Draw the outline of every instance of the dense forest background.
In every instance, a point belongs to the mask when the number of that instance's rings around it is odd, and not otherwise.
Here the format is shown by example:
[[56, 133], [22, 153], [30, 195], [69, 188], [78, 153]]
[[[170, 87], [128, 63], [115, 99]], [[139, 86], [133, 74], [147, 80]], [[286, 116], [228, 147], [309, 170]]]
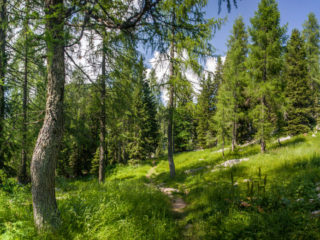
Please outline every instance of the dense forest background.
[[[228, 42], [228, 53], [224, 62], [218, 56], [217, 65], [215, 72], [200, 71], [200, 91], [196, 92], [185, 76], [183, 66], [177, 67], [174, 88], [173, 139], [175, 152], [187, 151], [232, 143], [232, 147], [255, 139], [263, 141], [271, 137], [304, 133], [314, 129], [317, 125], [319, 101], [319, 25], [315, 15], [311, 13], [305, 23], [303, 33], [295, 29], [289, 38], [285, 26], [280, 26], [280, 15], [274, 2], [268, 7], [263, 1], [256, 16], [251, 21], [253, 25], [245, 27], [241, 17], [237, 19]], [[155, 70], [147, 71], [143, 58], [136, 49], [137, 45], [119, 37], [114, 47], [119, 54], [108, 67], [106, 78], [106, 94], [105, 105], [106, 127], [107, 165], [134, 163], [166, 154], [167, 146], [167, 120], [168, 110], [162, 96], [167, 86], [163, 79], [157, 79]], [[7, 70], [3, 88], [3, 107], [1, 161], [6, 173], [14, 175], [19, 172], [22, 157], [28, 171], [35, 142], [43, 121], [46, 95], [46, 62], [44, 58], [44, 43], [36, 36], [42, 25], [33, 22], [36, 6], [29, 6], [23, 13], [22, 6], [8, 4], [10, 11], [16, 11], [14, 15], [10, 15], [6, 48], [6, 58]], [[57, 174], [69, 177], [77, 177], [87, 174], [97, 174], [99, 161], [99, 107], [101, 103], [98, 81], [101, 76], [99, 51], [92, 53], [89, 60], [82, 61], [82, 54], [78, 47], [67, 52], [66, 82], [63, 136], [57, 169]], [[89, 51], [86, 47], [99, 43], [98, 36], [88, 31], [82, 51]], [[184, 63], [178, 56], [175, 60], [179, 66]], [[89, 74], [85, 72], [85, 67], [90, 68]], [[96, 71], [91, 76], [90, 71]]]
[[[36, 1], [12, 1], [0, 0], [0, 178], [3, 183], [7, 177], [17, 177], [21, 185], [31, 182], [31, 159], [42, 159], [36, 155], [44, 142], [56, 147], [49, 153], [57, 159], [52, 168], [57, 175], [72, 178], [93, 174], [103, 181], [105, 168], [112, 168], [118, 164], [138, 164], [150, 158], [155, 159], [168, 154], [171, 175], [174, 176], [173, 153], [221, 146], [223, 150], [229, 144], [232, 151], [237, 151], [237, 146], [253, 141], [259, 144], [263, 154], [267, 149], [266, 141], [288, 135], [292, 136], [318, 130], [319, 126], [320, 82], [320, 27], [314, 13], [310, 13], [303, 26], [303, 32], [295, 29], [289, 34], [286, 26], [280, 26], [280, 14], [275, 0], [262, 0], [249, 26], [245, 26], [241, 16], [236, 20], [228, 42], [228, 51], [225, 57], [217, 56], [217, 66], [214, 72], [204, 71], [202, 59], [214, 56], [212, 47], [208, 41], [214, 36], [214, 30], [222, 24], [222, 20], [204, 19], [201, 7], [205, 1], [188, 1], [184, 6], [174, 1], [147, 1], [136, 8], [128, 1], [118, 6], [107, 1], [47, 1], [43, 4]], [[170, 63], [167, 72], [161, 80], [157, 78], [156, 69], [147, 69], [144, 57], [137, 49], [142, 46], [159, 51], [165, 60]], [[51, 110], [57, 113], [48, 126], [56, 121], [62, 124], [48, 133], [56, 142], [44, 137], [44, 127]], [[185, 74], [191, 68], [200, 83], [200, 90], [196, 92]], [[65, 81], [54, 82], [63, 73]], [[227, 1], [229, 8], [237, 3]], [[60, 101], [55, 105], [55, 96]], [[117, 19], [122, 14], [126, 17]], [[163, 100], [166, 93], [168, 100]]]

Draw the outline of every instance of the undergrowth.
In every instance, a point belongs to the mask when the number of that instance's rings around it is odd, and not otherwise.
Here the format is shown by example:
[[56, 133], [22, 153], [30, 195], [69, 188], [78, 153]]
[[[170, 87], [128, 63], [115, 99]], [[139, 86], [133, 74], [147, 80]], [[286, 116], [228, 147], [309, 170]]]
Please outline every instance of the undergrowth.
[[[1, 187], [0, 194], [0, 239], [115, 239], [160, 239], [305, 239], [320, 239], [320, 222], [318, 217], [312, 216], [312, 212], [320, 209], [320, 201], [318, 195], [320, 191], [320, 137], [299, 136], [283, 142], [281, 147], [276, 143], [269, 143], [267, 154], [259, 154], [259, 146], [255, 145], [239, 148], [233, 153], [227, 150], [224, 158], [217, 148], [176, 154], [175, 159], [177, 177], [171, 180], [168, 173], [168, 164], [166, 159], [159, 159], [152, 175], [152, 186], [146, 176], [152, 166], [151, 161], [138, 165], [118, 166], [108, 170], [105, 184], [99, 185], [94, 177], [88, 177], [76, 180], [57, 178], [56, 194], [62, 225], [57, 233], [38, 235], [33, 225], [30, 185], [24, 186], [18, 185], [15, 179], [8, 178], [0, 172]], [[177, 219], [171, 211], [170, 199], [154, 187], [158, 184], [178, 188], [188, 204], [182, 219]], [[229, 168], [216, 169], [217, 165], [225, 161], [237, 158], [249, 158], [249, 160]], [[191, 226], [186, 231], [183, 227], [187, 225]]]

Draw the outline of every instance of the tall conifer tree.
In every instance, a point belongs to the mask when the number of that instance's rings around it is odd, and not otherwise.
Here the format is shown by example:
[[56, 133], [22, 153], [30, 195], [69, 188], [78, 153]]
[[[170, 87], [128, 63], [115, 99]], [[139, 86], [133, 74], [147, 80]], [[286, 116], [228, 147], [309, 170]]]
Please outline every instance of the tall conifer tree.
[[213, 146], [214, 142], [215, 133], [215, 129], [213, 129], [210, 122], [216, 111], [217, 93], [219, 84], [212, 78], [211, 74], [207, 75], [209, 76], [203, 78], [200, 83], [201, 91], [198, 97], [197, 112], [197, 121], [198, 119], [197, 133], [198, 143], [201, 148], [205, 148]]
[[218, 89], [217, 102], [217, 111], [215, 115], [214, 116], [213, 121], [216, 127], [218, 144], [219, 142], [222, 147], [222, 153], [224, 157], [224, 149], [226, 141], [230, 138], [230, 133], [229, 135], [231, 122], [229, 117], [230, 115], [230, 108], [226, 107], [230, 102], [231, 98], [230, 92], [228, 91], [227, 90], [227, 85], [224, 80], [223, 75], [223, 64], [221, 58], [222, 57], [218, 57], [217, 62], [217, 68], [214, 77], [214, 81], [218, 83], [219, 85]]
[[278, 119], [274, 117], [277, 115], [273, 112], [278, 108], [276, 106], [281, 95], [282, 85], [280, 75], [282, 67], [283, 57], [282, 57], [286, 28], [280, 26], [280, 15], [277, 4], [275, 0], [261, 0], [255, 15], [251, 20], [252, 25], [249, 29], [252, 42], [249, 48], [250, 49], [247, 64], [248, 62], [249, 77], [251, 82], [252, 96], [255, 103], [251, 113], [256, 131], [256, 138], [260, 140], [261, 148], [261, 152], [264, 153], [266, 149], [266, 141], [274, 130]]
[[320, 107], [319, 103], [320, 95], [319, 90], [320, 92], [320, 33], [320, 26], [316, 17], [314, 13], [310, 13], [308, 16], [308, 20], [304, 23], [303, 36], [306, 43], [306, 52], [308, 68], [308, 72], [309, 78], [311, 82], [313, 91], [314, 113], [314, 117], [319, 124], [319, 113]]
[[138, 73], [138, 77], [136, 86], [134, 90], [133, 95], [132, 117], [134, 118], [133, 125], [133, 136], [129, 145], [129, 155], [132, 160], [145, 160], [148, 156], [149, 158], [153, 152], [154, 154], [158, 145], [159, 135], [159, 128], [158, 123], [156, 119], [156, 104], [154, 96], [152, 94], [149, 84], [146, 80], [145, 73], [145, 69], [142, 56], [139, 63], [137, 67]]
[[285, 56], [285, 72], [286, 88], [285, 93], [288, 104], [287, 113], [287, 130], [288, 134], [293, 135], [307, 132], [310, 130], [313, 119], [312, 118], [312, 108], [313, 104], [312, 99], [312, 93], [310, 81], [308, 75], [308, 67], [306, 55], [306, 51], [303, 40], [298, 30], [294, 29], [287, 47], [287, 52]]
[[0, 0], [0, 169], [4, 167], [4, 151], [3, 147], [4, 137], [3, 131], [4, 133], [4, 127], [5, 107], [5, 79], [7, 67], [7, 57], [6, 46], [8, 25], [7, 4], [7, 0]]
[[224, 91], [228, 91], [231, 98], [229, 103], [224, 107], [230, 109], [231, 115], [229, 116], [232, 123], [231, 129], [232, 143], [232, 150], [233, 152], [237, 143], [237, 139], [239, 123], [240, 119], [244, 118], [244, 113], [241, 108], [245, 103], [246, 97], [245, 99], [246, 78], [246, 74], [245, 61], [247, 56], [248, 46], [248, 38], [242, 16], [235, 21], [233, 28], [232, 34], [228, 42], [228, 51], [224, 68], [224, 79], [226, 86]]

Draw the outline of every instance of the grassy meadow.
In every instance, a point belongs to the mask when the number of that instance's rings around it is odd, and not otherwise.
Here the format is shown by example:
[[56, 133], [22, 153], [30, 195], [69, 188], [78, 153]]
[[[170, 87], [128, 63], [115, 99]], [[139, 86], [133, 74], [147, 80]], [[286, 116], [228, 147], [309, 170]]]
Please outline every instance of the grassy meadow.
[[[108, 169], [105, 184], [99, 185], [96, 178], [92, 176], [80, 179], [69, 179], [57, 178], [56, 191], [58, 205], [62, 221], [61, 227], [57, 232], [48, 234], [38, 234], [33, 225], [32, 206], [30, 186], [19, 186], [15, 179], [6, 178], [1, 174], [2, 181], [0, 193], [0, 239], [98, 239], [201, 239], [320, 239], [320, 223], [319, 218], [310, 213], [320, 209], [320, 200], [318, 196], [320, 188], [320, 137], [299, 136], [283, 142], [281, 146], [277, 143], [268, 143], [268, 153], [261, 155], [258, 144], [240, 148], [234, 153], [226, 150], [224, 159], [218, 148], [175, 154], [175, 160], [177, 177], [171, 180], [168, 173], [168, 164], [165, 158], [157, 160], [157, 165], [153, 168], [151, 160], [135, 166], [119, 166]], [[176, 196], [183, 198], [188, 205], [180, 215], [172, 211], [171, 200], [156, 187], [160, 185], [178, 189]], [[217, 165], [231, 159], [242, 159], [249, 158], [233, 167], [218, 168]], [[145, 177], [150, 173], [150, 178]]]

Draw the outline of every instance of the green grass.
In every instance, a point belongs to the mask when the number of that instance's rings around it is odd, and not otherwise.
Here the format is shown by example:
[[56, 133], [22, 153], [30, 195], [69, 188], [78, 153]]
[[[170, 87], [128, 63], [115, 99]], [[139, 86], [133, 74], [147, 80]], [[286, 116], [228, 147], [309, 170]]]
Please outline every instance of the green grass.
[[[317, 198], [316, 184], [320, 181], [320, 137], [298, 136], [283, 143], [281, 147], [276, 144], [268, 144], [268, 152], [263, 155], [259, 153], [259, 145], [254, 145], [239, 149], [235, 154], [227, 150], [224, 159], [221, 153], [215, 152], [218, 148], [198, 151], [175, 154], [176, 171], [177, 175], [175, 179], [170, 179], [168, 172], [168, 164], [166, 159], [159, 160], [152, 176], [153, 185], [162, 183], [166, 186], [178, 188], [184, 194], [180, 194], [188, 204], [182, 219], [171, 212], [170, 199], [152, 186], [146, 176], [151, 167], [151, 161], [137, 166], [119, 166], [108, 170], [105, 185], [99, 185], [96, 179], [91, 177], [75, 180], [57, 179], [57, 198], [61, 219], [61, 227], [56, 234], [38, 235], [33, 226], [30, 186], [22, 187], [9, 178], [0, 191], [0, 239], [320, 239], [320, 220], [311, 216], [311, 212], [320, 209], [320, 202]], [[229, 159], [249, 157], [249, 161], [243, 162], [231, 168], [211, 171], [215, 166]], [[195, 173], [186, 174], [185, 170], [198, 169]], [[243, 180], [254, 180], [253, 189], [251, 184]], [[193, 225], [187, 231], [183, 228], [188, 224]], [[265, 183], [265, 190], [261, 188]]]
[[111, 180], [100, 186], [95, 179], [88, 178], [76, 181], [68, 181], [64, 179], [58, 179], [56, 192], [59, 209], [61, 217], [61, 227], [57, 233], [53, 234], [37, 235], [32, 223], [32, 210], [30, 190], [30, 186], [24, 188], [18, 187], [11, 193], [2, 191], [0, 197], [0, 239], [73, 239], [116, 239], [120, 240], [125, 239], [177, 239], [179, 231], [175, 221], [170, 210], [170, 203], [166, 197], [153, 187], [147, 186], [143, 180], [134, 178], [123, 180]]
[[[299, 136], [287, 141], [280, 147], [276, 144], [271, 144], [266, 154], [259, 154], [259, 146], [255, 145], [240, 149], [234, 154], [228, 152], [223, 160], [221, 153], [214, 153], [210, 150], [180, 154], [175, 159], [177, 170], [177, 179], [171, 180], [165, 172], [165, 162], [160, 162], [157, 171], [158, 175], [154, 176], [156, 182], [164, 182], [169, 186], [173, 186], [190, 193], [185, 198], [189, 205], [186, 211], [185, 224], [192, 224], [192, 228], [188, 233], [192, 239], [320, 239], [320, 221], [316, 218], [312, 218], [310, 212], [320, 209], [320, 201], [309, 202], [309, 199], [317, 199], [316, 183], [320, 181], [320, 138], [306, 137]], [[248, 157], [250, 160], [230, 168], [223, 169], [213, 172], [207, 168], [193, 174], [184, 174], [185, 169], [193, 169], [203, 166], [211, 167], [229, 159], [240, 158]], [[251, 192], [251, 183], [244, 182], [245, 178], [256, 181]], [[264, 185], [265, 176], [266, 180], [265, 193], [262, 187], [258, 192], [258, 181], [260, 186]], [[244, 202], [251, 205], [245, 208], [241, 206]], [[237, 185], [232, 187], [232, 180]]]

